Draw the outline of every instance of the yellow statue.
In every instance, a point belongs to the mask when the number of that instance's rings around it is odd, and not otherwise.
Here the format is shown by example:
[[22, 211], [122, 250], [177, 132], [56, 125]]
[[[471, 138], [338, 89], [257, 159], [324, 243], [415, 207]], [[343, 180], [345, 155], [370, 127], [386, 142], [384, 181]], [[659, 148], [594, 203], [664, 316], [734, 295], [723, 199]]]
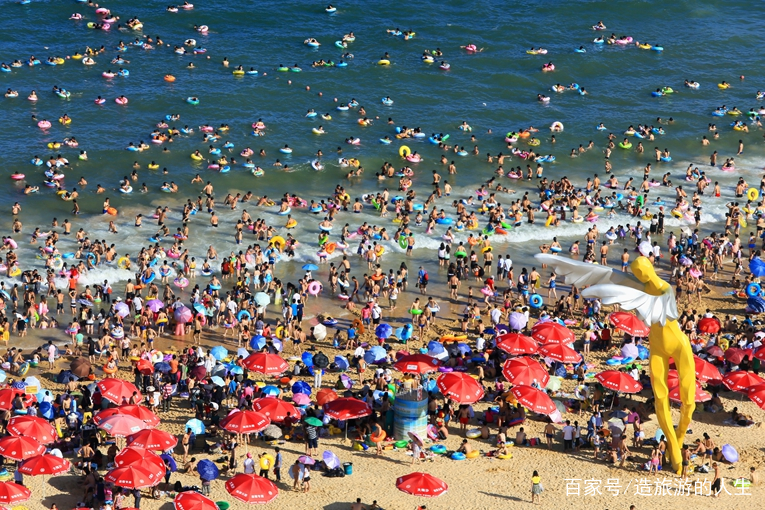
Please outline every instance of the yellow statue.
[[[655, 398], [655, 410], [659, 424], [668, 442], [668, 453], [674, 470], [679, 474], [682, 469], [681, 448], [695, 408], [696, 379], [694, 358], [689, 339], [681, 330], [676, 320], [679, 316], [672, 286], [658, 276], [650, 259], [651, 245], [643, 242], [639, 248], [642, 254], [630, 266], [635, 276], [603, 266], [586, 263], [547, 254], [539, 254], [534, 256], [543, 263], [553, 267], [565, 284], [575, 285], [582, 290], [581, 295], [587, 298], [599, 298], [605, 305], [618, 304], [625, 310], [633, 310], [650, 327], [649, 340], [649, 362], [651, 381]], [[669, 402], [667, 381], [669, 366], [669, 358], [673, 358], [679, 375], [681, 406], [681, 415], [677, 430], [673, 427]]]

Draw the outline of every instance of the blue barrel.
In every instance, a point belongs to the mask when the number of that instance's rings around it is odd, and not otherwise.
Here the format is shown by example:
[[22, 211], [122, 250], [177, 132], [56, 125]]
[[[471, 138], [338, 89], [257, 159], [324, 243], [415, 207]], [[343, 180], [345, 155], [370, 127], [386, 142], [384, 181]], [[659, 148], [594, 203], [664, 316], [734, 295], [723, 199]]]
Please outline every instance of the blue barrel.
[[343, 463], [343, 465], [344, 471], [346, 476], [352, 475], [353, 471], [353, 464], [349, 462], [345, 462], [347, 463]]
[[426, 392], [411, 391], [397, 394], [393, 406], [394, 417], [393, 424], [395, 440], [409, 440], [408, 432], [415, 432], [424, 440], [427, 436], [427, 413], [428, 397]]

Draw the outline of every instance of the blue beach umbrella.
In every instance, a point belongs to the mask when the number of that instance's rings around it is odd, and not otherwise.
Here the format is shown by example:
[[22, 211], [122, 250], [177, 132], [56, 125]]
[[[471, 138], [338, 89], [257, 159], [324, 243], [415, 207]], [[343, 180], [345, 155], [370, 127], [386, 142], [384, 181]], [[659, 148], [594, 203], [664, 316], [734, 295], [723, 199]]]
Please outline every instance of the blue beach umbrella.
[[206, 312], [206, 310], [203, 304], [199, 303], [195, 303], [193, 306], [193, 307], [195, 311], [204, 315]]
[[259, 292], [254, 295], [254, 300], [257, 306], [262, 307], [267, 306], [271, 302], [270, 298], [267, 293], [261, 292]]
[[177, 465], [171, 454], [165, 453], [164, 453], [160, 455], [160, 457], [166, 464], [169, 468], [171, 472], [176, 472], [177, 470]]
[[318, 270], [318, 266], [314, 264], [310, 264], [310, 263], [302, 266], [302, 269], [306, 271], [311, 271]]
[[199, 419], [193, 418], [186, 423], [184, 430], [189, 429], [195, 434], [200, 435], [205, 433], [206, 428], [203, 422]]
[[244, 358], [248, 357], [250, 353], [247, 350], [247, 349], [241, 347], [237, 349], [237, 356], [240, 356]]
[[277, 387], [272, 385], [268, 385], [263, 387], [261, 391], [263, 395], [268, 396], [278, 397], [281, 392], [281, 390]]
[[758, 297], [749, 297], [747, 300], [747, 309], [754, 313], [765, 313], [765, 299]]
[[305, 367], [309, 367], [313, 366], [313, 354], [309, 352], [303, 352], [301, 356], [301, 357], [302, 362], [307, 366]]
[[393, 329], [388, 323], [384, 323], [378, 325], [375, 330], [375, 334], [377, 338], [386, 339], [390, 337], [393, 333]]
[[303, 381], [299, 381], [292, 385], [292, 390], [293, 394], [302, 393], [307, 395], [311, 395], [311, 388], [309, 384]]
[[750, 271], [755, 277], [760, 278], [765, 276], [765, 261], [759, 257], [755, 257], [750, 261], [749, 266]]
[[249, 345], [252, 350], [258, 351], [262, 349], [266, 344], [266, 340], [264, 336], [260, 335], [256, 335], [251, 338]]
[[229, 356], [228, 355], [228, 351], [225, 347], [221, 346], [216, 346], [211, 349], [211, 354], [219, 361], [224, 359]]
[[387, 353], [383, 347], [379, 346], [372, 346], [369, 350], [365, 352], [364, 357], [365, 362], [369, 364], [374, 364], [378, 362], [386, 359]]
[[155, 363], [154, 368], [156, 372], [165, 373], [166, 373], [170, 372], [171, 368], [169, 364], [165, 362], [157, 362], [159, 363]]
[[345, 357], [338, 355], [337, 354], [334, 358], [334, 362], [338, 369], [339, 370], [343, 371], [348, 370], [349, 366], [350, 366], [348, 361]]
[[40, 402], [39, 407], [39, 415], [48, 420], [52, 420], [55, 416], [55, 411], [52, 405], [52, 403], [48, 402]]
[[210, 481], [214, 480], [218, 477], [220, 473], [218, 468], [211, 460], [207, 459], [203, 459], [198, 462], [196, 469], [199, 474], [201, 479]]
[[225, 385], [225, 381], [219, 376], [215, 375], [217, 376], [212, 376], [210, 380], [213, 384], [217, 386], [222, 387]]

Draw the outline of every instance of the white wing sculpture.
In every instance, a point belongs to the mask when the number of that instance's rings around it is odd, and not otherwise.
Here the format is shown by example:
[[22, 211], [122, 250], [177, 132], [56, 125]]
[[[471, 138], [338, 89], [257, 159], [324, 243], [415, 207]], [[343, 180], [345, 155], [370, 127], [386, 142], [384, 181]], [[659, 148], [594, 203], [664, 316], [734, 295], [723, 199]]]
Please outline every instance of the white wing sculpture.
[[557, 275], [561, 276], [563, 283], [580, 287], [590, 286], [580, 292], [582, 296], [588, 298], [599, 298], [605, 305], [618, 304], [625, 310], [635, 310], [636, 314], [649, 326], [657, 322], [665, 326], [667, 319], [675, 319], [679, 317], [673, 289], [669, 286], [665, 292], [658, 296], [651, 295], [645, 292], [645, 285], [632, 275], [600, 265], [591, 264], [546, 254], [538, 254], [534, 257], [541, 262], [553, 267]]

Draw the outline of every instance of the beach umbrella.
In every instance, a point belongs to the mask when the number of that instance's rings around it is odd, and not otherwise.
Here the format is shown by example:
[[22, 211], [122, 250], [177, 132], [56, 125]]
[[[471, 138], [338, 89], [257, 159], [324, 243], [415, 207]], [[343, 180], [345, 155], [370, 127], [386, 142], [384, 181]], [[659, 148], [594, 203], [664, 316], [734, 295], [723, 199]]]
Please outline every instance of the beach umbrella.
[[220, 471], [215, 463], [208, 459], [202, 459], [197, 463], [196, 470], [199, 474], [201, 479], [209, 481], [214, 480], [220, 475]]
[[[705, 391], [703, 389], [697, 382], [695, 392], [695, 402], [698, 403], [705, 402], [711, 400], [712, 395]], [[679, 386], [675, 386], [670, 388], [669, 395], [669, 399], [674, 402], [681, 403], [680, 388]]]
[[353, 398], [339, 398], [330, 402], [326, 403], [323, 407], [326, 416], [339, 421], [345, 421], [364, 417], [372, 414], [372, 409], [366, 402]]
[[715, 334], [720, 332], [721, 328], [721, 324], [719, 320], [715, 317], [706, 317], [701, 319], [698, 323], [697, 327], [700, 332], [710, 334]]
[[315, 366], [321, 369], [327, 368], [329, 365], [329, 359], [324, 353], [320, 352], [313, 356], [313, 361]]
[[203, 380], [207, 374], [207, 369], [203, 364], [199, 364], [191, 368], [189, 372], [190, 377], [195, 379], [199, 381]]
[[124, 318], [130, 314], [130, 310], [129, 306], [125, 303], [120, 301], [121, 302], [115, 302], [113, 306], [115, 313], [119, 316]]
[[325, 388], [318, 391], [316, 395], [316, 401], [318, 405], [322, 406], [327, 403], [337, 399], [338, 397], [337, 393], [333, 389]]
[[742, 370], [727, 373], [723, 378], [723, 382], [725, 386], [734, 391], [746, 392], [749, 388], [765, 382], [765, 381], [755, 373]]
[[55, 417], [56, 411], [51, 402], [44, 402], [39, 402], [38, 414], [47, 420], [51, 420]]
[[291, 389], [293, 394], [302, 393], [307, 395], [311, 395], [311, 388], [309, 384], [303, 381], [298, 381], [293, 384]]
[[278, 425], [271, 424], [266, 427], [262, 432], [264, 438], [271, 439], [279, 439], [283, 434], [282, 430]]
[[164, 362], [158, 362], [154, 364], [154, 369], [156, 372], [163, 373], [168, 373], [171, 371], [171, 367], [168, 363], [163, 361]]
[[348, 370], [350, 366], [349, 361], [345, 357], [340, 355], [336, 355], [334, 358], [334, 362], [337, 367], [338, 370], [343, 371]]
[[522, 406], [536, 413], [548, 415], [553, 413], [558, 409], [548, 394], [544, 391], [525, 385], [517, 385], [512, 388], [511, 392]]
[[54, 442], [58, 437], [55, 428], [49, 422], [42, 418], [30, 416], [15, 416], [9, 420], [5, 430], [15, 436], [25, 436], [31, 438], [44, 445]]
[[398, 339], [402, 341], [406, 341], [413, 337], [413, 328], [412, 324], [406, 324], [406, 325], [395, 330], [395, 335]]
[[353, 387], [354, 383], [352, 378], [346, 374], [341, 374], [339, 379], [343, 387], [347, 390], [348, 390]]
[[427, 473], [415, 472], [398, 478], [396, 482], [396, 488], [407, 494], [425, 497], [438, 497], [445, 493], [448, 489], [447, 484], [441, 480]]
[[14, 482], [0, 482], [0, 503], [11, 504], [19, 503], [30, 499], [31, 495], [31, 490]]
[[375, 364], [383, 362], [387, 359], [387, 351], [381, 346], [373, 346], [364, 353], [364, 359], [367, 364]]
[[274, 336], [271, 337], [271, 342], [273, 346], [277, 351], [281, 353], [283, 350], [284, 344], [283, 346], [283, 341]]
[[156, 313], [163, 308], [164, 308], [164, 304], [161, 300], [157, 299], [154, 299], [147, 301], [146, 306], [151, 312]]
[[749, 267], [751, 274], [757, 278], [765, 277], [765, 261], [759, 257], [754, 257], [749, 263]]
[[284, 421], [288, 414], [293, 418], [300, 418], [300, 413], [294, 405], [278, 398], [272, 397], [265, 397], [253, 401], [253, 410], [260, 412], [268, 417], [273, 423], [280, 423]]
[[70, 469], [71, 465], [69, 461], [53, 454], [43, 454], [26, 459], [18, 466], [17, 470], [24, 474], [33, 476], [44, 475], [56, 475], [66, 472]]
[[472, 353], [472, 349], [465, 343], [461, 342], [457, 344], [458, 351], [459, 349], [460, 354], [464, 355], [468, 355]]
[[478, 401], [484, 396], [484, 391], [481, 385], [474, 378], [467, 374], [462, 372], [442, 373], [437, 380], [437, 386], [442, 395], [455, 401], [462, 404], [470, 404]]
[[615, 417], [610, 419], [606, 422], [608, 429], [612, 431], [615, 435], [619, 435], [620, 437], [626, 428], [624, 421], [621, 418]]
[[747, 298], [747, 304], [746, 309], [755, 314], [765, 313], [765, 299], [758, 296], [754, 296]]
[[312, 330], [314, 338], [318, 341], [321, 341], [327, 338], [327, 329], [325, 325], [321, 324], [316, 324]]
[[105, 476], [105, 480], [120, 487], [131, 489], [156, 486], [162, 479], [166, 469], [164, 461], [153, 452], [141, 448], [127, 447], [122, 450], [115, 456], [114, 463], [116, 467]]
[[70, 363], [70, 369], [73, 374], [79, 378], [85, 378], [90, 374], [92, 365], [88, 359], [83, 357], [79, 357], [74, 360]]
[[595, 375], [595, 377], [605, 388], [622, 393], [639, 393], [642, 389], [642, 385], [628, 374], [617, 370], [606, 370]]
[[724, 444], [721, 450], [722, 455], [725, 460], [732, 464], [737, 462], [739, 459], [739, 455], [737, 451], [733, 446], [729, 444]]
[[541, 344], [550, 344], [554, 343], [563, 344], [568, 344], [574, 341], [575, 337], [573, 332], [564, 326], [556, 322], [547, 321], [535, 324], [532, 328], [531, 332], [531, 336]]
[[383, 323], [378, 325], [375, 329], [375, 337], [382, 339], [386, 339], [390, 337], [393, 333], [393, 329], [388, 323]]
[[132, 383], [125, 380], [114, 378], [107, 378], [97, 382], [97, 386], [103, 398], [120, 405], [123, 401], [128, 402], [133, 395], [136, 394], [136, 401], [142, 401], [143, 397], [136, 386]]
[[328, 450], [323, 452], [322, 456], [324, 463], [330, 470], [339, 468], [341, 465], [339, 458], [332, 452]]
[[197, 302], [193, 304], [193, 309], [198, 313], [204, 315], [206, 314], [206, 310], [204, 305], [201, 303]]
[[633, 343], [628, 343], [621, 347], [621, 354], [623, 358], [631, 358], [634, 360], [639, 357], [639, 350], [637, 345]]
[[747, 392], [748, 397], [761, 408], [765, 410], [765, 383], [761, 383], [750, 387]]
[[[137, 418], [144, 422], [149, 426], [146, 428], [152, 428], [157, 426], [160, 422], [159, 417], [147, 407], [137, 404], [129, 404], [127, 405], [123, 405], [117, 408], [119, 414], [121, 414]], [[99, 414], [103, 413], [105, 411], [101, 411]]]
[[524, 385], [531, 386], [535, 383], [540, 387], [545, 387], [550, 379], [549, 375], [543, 366], [535, 360], [524, 355], [523, 357], [513, 358], [506, 360], [502, 368], [502, 372], [509, 382], [515, 385]]
[[225, 486], [227, 492], [237, 499], [246, 503], [251, 503], [264, 504], [274, 500], [278, 494], [277, 486], [269, 480], [254, 474], [242, 474], [236, 474], [233, 478], [226, 481]]
[[221, 421], [221, 427], [230, 432], [241, 434], [249, 434], [259, 432], [265, 429], [271, 422], [270, 418], [265, 413], [253, 411], [245, 410], [232, 412]]
[[154, 373], [155, 369], [153, 364], [150, 360], [142, 358], [136, 362], [136, 368], [144, 375], [150, 375]]
[[[225, 381], [219, 376], [215, 375], [210, 378], [210, 381], [213, 385], [221, 387], [225, 386]], [[221, 372], [225, 373], [225, 366]]]
[[116, 414], [101, 420], [100, 421], [97, 427], [114, 437], [126, 437], [136, 433], [147, 428], [146, 423], [139, 419], [132, 416]]
[[712, 357], [718, 358], [722, 358], [724, 354], [723, 350], [717, 345], [712, 345], [706, 349], [707, 354]]
[[509, 316], [508, 320], [510, 329], [518, 331], [523, 330], [526, 326], [528, 322], [528, 319], [525, 314], [518, 312], [512, 312]]
[[293, 401], [296, 405], [301, 406], [310, 405], [311, 401], [310, 397], [306, 394], [302, 393], [294, 393], [292, 399]]
[[178, 444], [178, 439], [170, 433], [157, 429], [146, 429], [127, 437], [127, 445], [155, 451], [167, 451], [173, 449]]
[[534, 354], [538, 351], [538, 344], [533, 338], [517, 333], [505, 333], [498, 336], [496, 347], [501, 350], [513, 355]]
[[277, 397], [280, 395], [281, 391], [278, 387], [271, 385], [265, 385], [261, 390], [262, 395], [268, 397]]
[[173, 502], [175, 510], [220, 510], [216, 503], [198, 492], [192, 491], [185, 491], [177, 494]]
[[717, 381], [721, 381], [722, 376], [718, 369], [711, 363], [695, 355], [694, 354], [695, 371], [695, 375], [700, 382]]
[[625, 312], [614, 312], [608, 315], [609, 322], [618, 329], [632, 336], [639, 337], [646, 337], [650, 333], [650, 329], [646, 324], [633, 314]]
[[[33, 438], [24, 436], [15, 436], [11, 435], [0, 438], [0, 455], [13, 460], [19, 461], [42, 454], [46, 451], [45, 447]], [[3, 498], [0, 498], [1, 503]]]
[[185, 306], [182, 306], [175, 309], [174, 313], [174, 317], [177, 322], [182, 323], [186, 323], [190, 321], [193, 315], [191, 310]]
[[318, 266], [314, 264], [309, 263], [302, 266], [302, 270], [309, 271], [311, 271], [318, 270]]
[[305, 423], [312, 426], [319, 427], [323, 426], [323, 424], [322, 420], [312, 416], [310, 416], [304, 419]]
[[315, 465], [316, 461], [311, 457], [306, 455], [302, 455], [297, 458], [298, 462], [304, 465], [312, 466]]
[[171, 454], [165, 453], [163, 453], [159, 456], [170, 470], [172, 472], [176, 472], [177, 470], [177, 465], [174, 459]]
[[724, 356], [725, 359], [736, 365], [740, 364], [746, 356], [751, 356], [751, 350], [745, 350], [740, 348], [734, 347], [730, 347], [725, 351]]
[[14, 388], [4, 388], [0, 390], [0, 410], [9, 410], [13, 409], [13, 402], [16, 396], [24, 393], [23, 390], [19, 390]]
[[441, 365], [440, 361], [433, 357], [425, 354], [415, 354], [402, 357], [393, 366], [393, 368], [403, 373], [418, 374], [422, 374], [437, 371], [439, 366]]
[[190, 429], [194, 434], [199, 435], [204, 434], [206, 430], [206, 426], [202, 421], [196, 418], [191, 418], [193, 419], [188, 420], [184, 426], [184, 431]]
[[[258, 351], [262, 349], [266, 346], [267, 342], [266, 338], [261, 335], [256, 335], [251, 338], [249, 343], [249, 347], [254, 351]], [[250, 354], [248, 353], [245, 357]]]
[[539, 349], [540, 354], [553, 360], [563, 363], [577, 363], [581, 361], [581, 356], [578, 352], [564, 344], [557, 343], [543, 344]]
[[260, 307], [264, 307], [270, 304], [271, 300], [269, 295], [263, 292], [258, 292], [254, 295], [254, 299], [256, 306]]
[[256, 352], [244, 359], [242, 363], [244, 367], [251, 371], [267, 375], [277, 375], [281, 374], [289, 369], [287, 362], [278, 355], [262, 352]]
[[219, 361], [224, 359], [228, 357], [229, 354], [227, 349], [225, 347], [218, 345], [220, 346], [216, 346], [211, 349], [211, 354]]
[[312, 352], [304, 351], [301, 356], [301, 360], [306, 367], [312, 367], [313, 365], [313, 356]]
[[434, 340], [427, 343], [427, 354], [442, 361], [448, 360], [449, 356], [444, 346], [439, 342]]

